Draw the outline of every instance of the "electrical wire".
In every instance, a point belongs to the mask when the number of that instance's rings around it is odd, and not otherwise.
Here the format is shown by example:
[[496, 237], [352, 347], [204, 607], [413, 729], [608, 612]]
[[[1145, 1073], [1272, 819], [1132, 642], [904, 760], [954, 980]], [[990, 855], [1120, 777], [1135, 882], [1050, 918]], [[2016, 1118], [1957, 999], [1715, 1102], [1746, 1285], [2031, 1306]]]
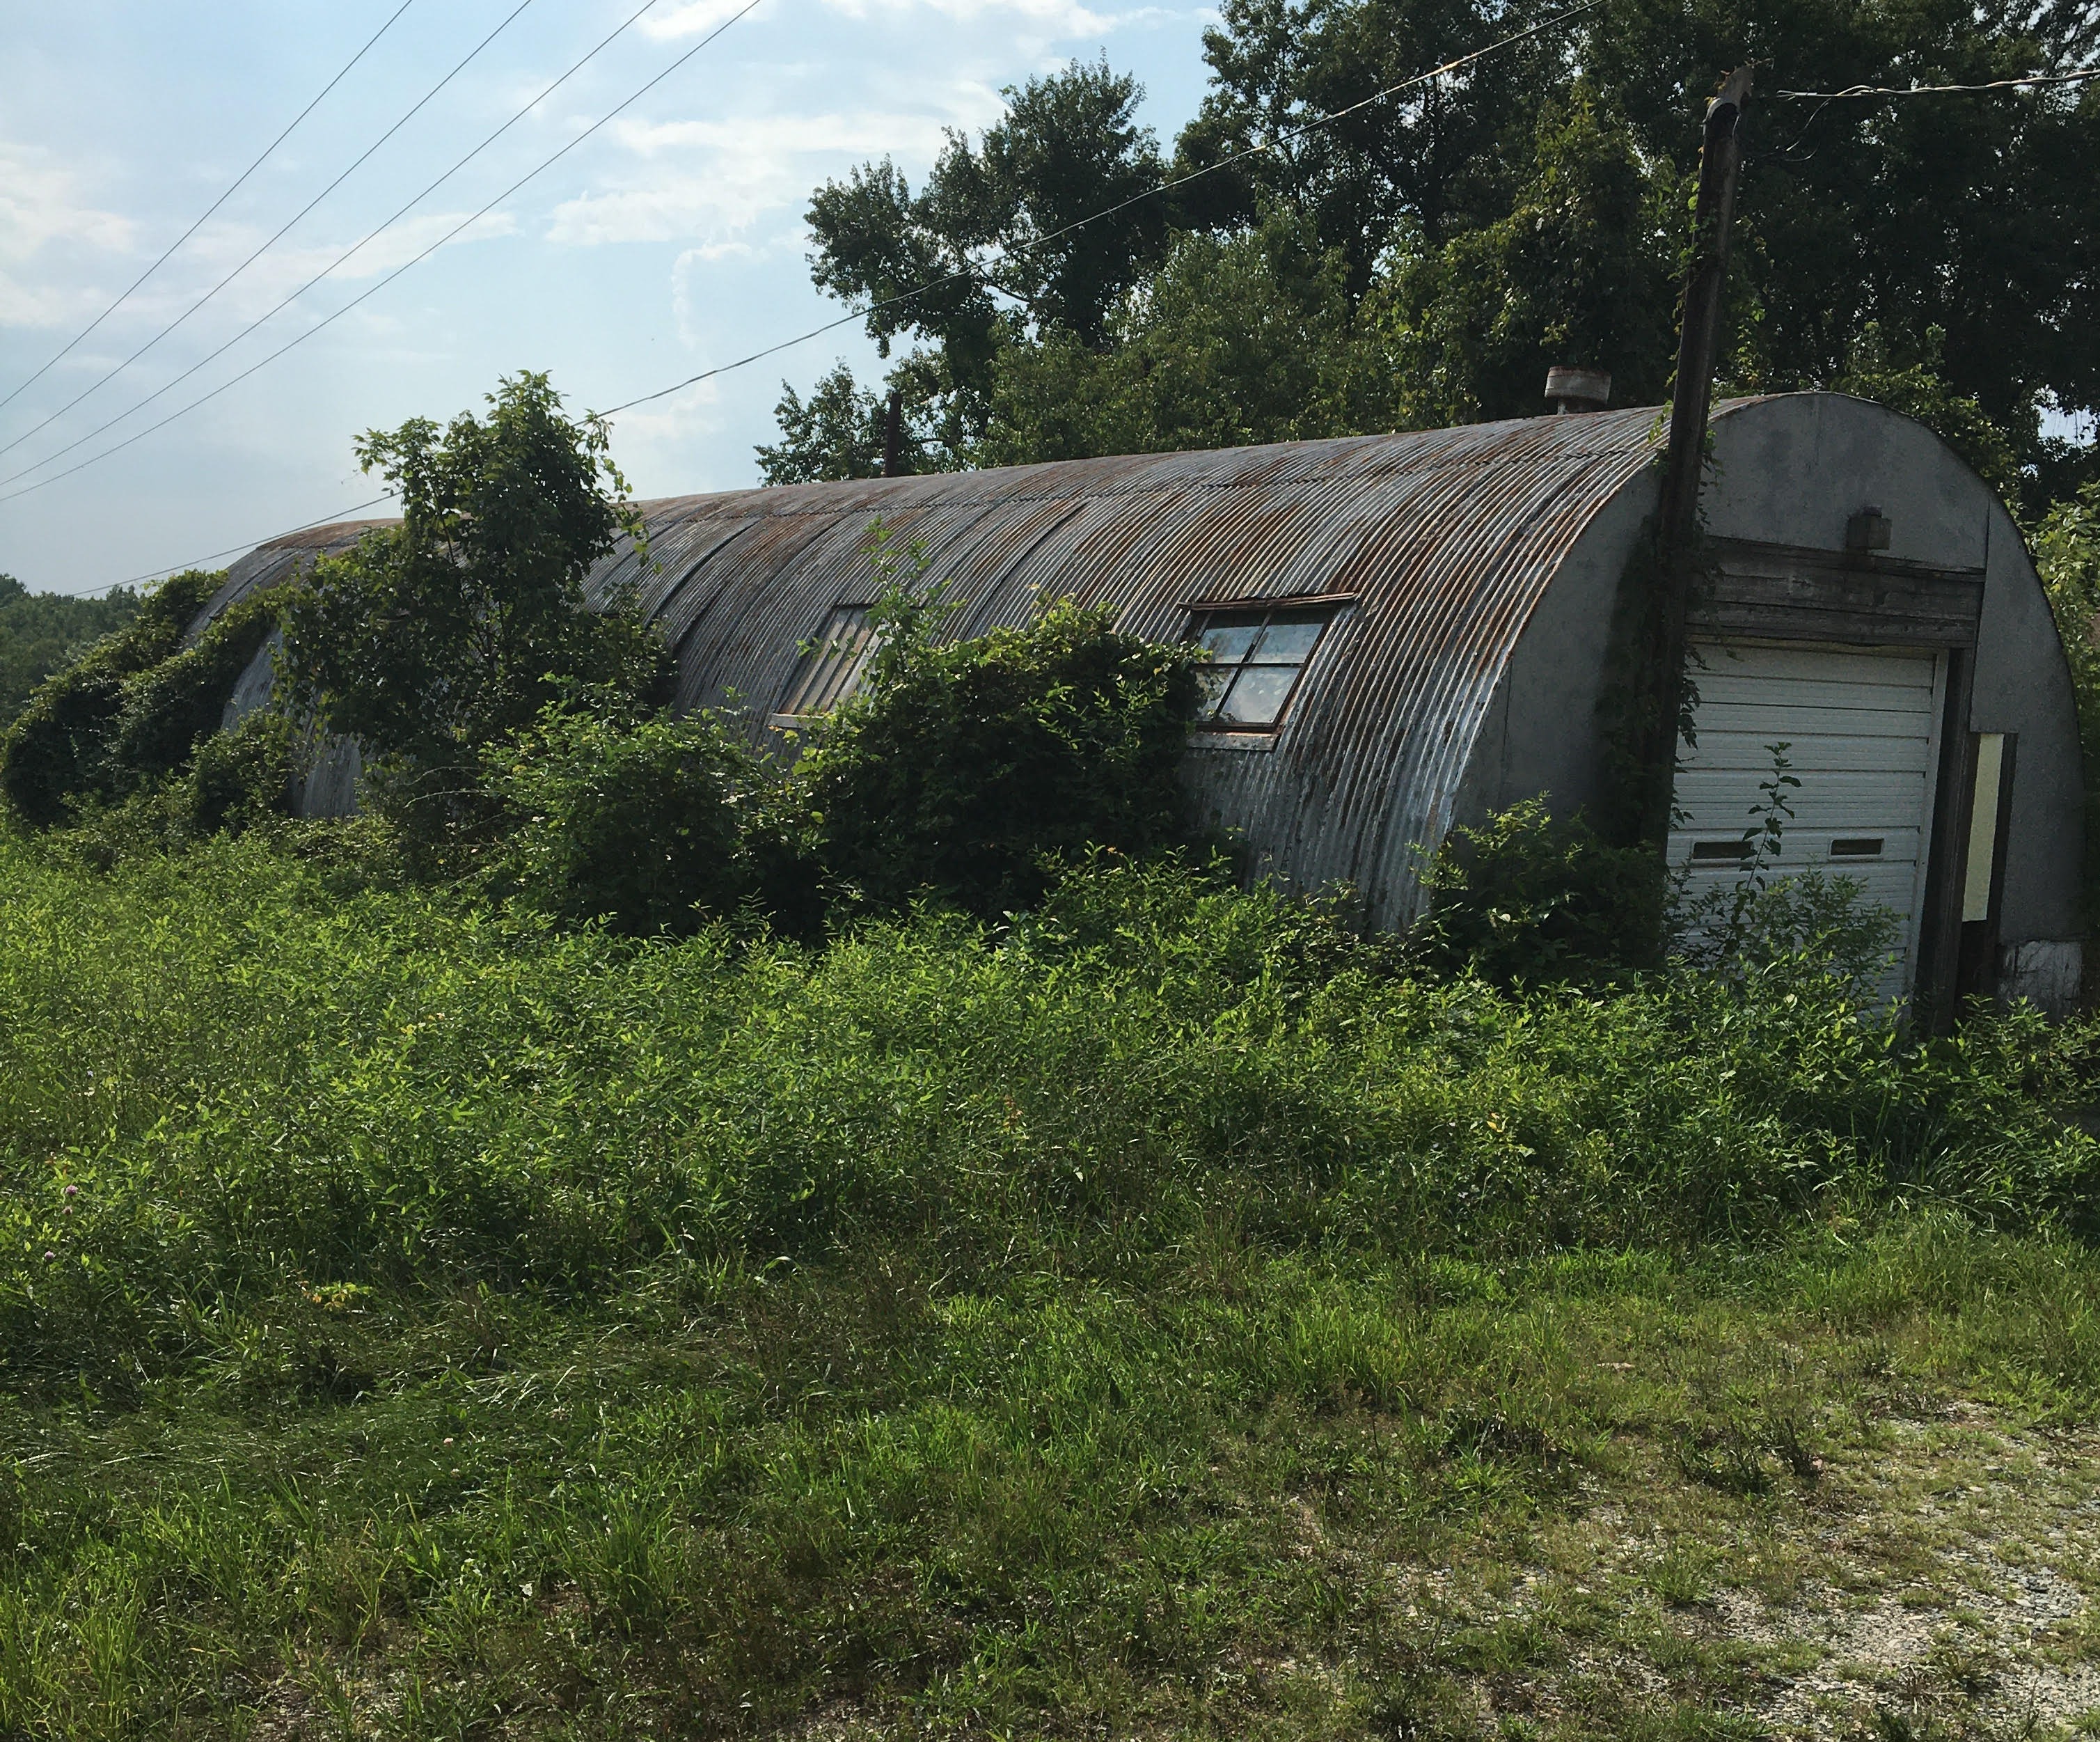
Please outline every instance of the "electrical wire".
[[[620, 115], [764, 2], [748, 0], [745, 5], [614, 108], [417, 254], [339, 307], [240, 373], [167, 416], [68, 468], [0, 497], [0, 502], [13, 500], [73, 474], [119, 451], [196, 409], [333, 324], [471, 226]], [[355, 254], [388, 226], [383, 224], [246, 329], [123, 413], [18, 472], [0, 479], [0, 485], [16, 482], [112, 427], [230, 348]], [[394, 215], [397, 219], [558, 87], [658, 2], [646, 0], [644, 4], [537, 97]]]
[[[656, 86], [668, 77], [721, 34], [761, 3], [763, 0], [748, 0], [748, 3], [683, 54], [666, 68], [633, 93], [614, 108], [565, 144], [482, 207], [441, 236], [417, 254], [378, 281], [358, 296], [333, 312], [314, 325], [296, 335], [287, 343], [212, 390], [143, 430], [137, 431], [126, 439], [60, 472], [5, 495], [0, 495], [0, 502], [13, 500], [77, 472], [116, 453], [172, 422], [236, 385], [306, 340], [327, 327], [384, 288], [462, 232], [478, 221], [489, 211], [510, 197], [567, 154], [593, 135]], [[0, 479], [0, 484], [13, 482], [46, 464], [53, 458], [59, 458], [57, 453], [6, 479]], [[638, 18], [652, 5], [656, 0], [648, 0], [643, 7], [633, 16]], [[566, 79], [571, 74], [564, 73], [562, 79]], [[69, 445], [77, 446], [81, 444], [77, 441]], [[254, 330], [252, 325], [247, 331]], [[627, 27], [624, 24], [620, 29], [624, 29]], [[612, 39], [609, 36], [605, 41], [609, 42]], [[221, 352], [228, 347], [221, 347]], [[69, 450], [61, 449], [60, 454]], [[102, 427], [108, 428], [110, 425], [106, 424]], [[228, 341], [228, 346], [236, 341]], [[148, 401], [140, 401], [141, 406]], [[633, 22], [631, 17], [627, 23]], [[135, 406], [132, 409], [136, 410], [139, 407]], [[577, 69], [572, 67], [571, 73]], [[278, 307], [285, 306], [281, 303]], [[584, 64], [579, 61], [578, 67]], [[562, 82], [558, 79], [557, 85]], [[254, 325], [261, 325], [260, 321]], [[236, 338], [245, 336], [245, 333]], [[270, 317], [267, 316], [262, 319], [266, 320]], [[593, 55], [598, 51], [593, 50]], [[201, 360], [210, 361], [209, 358]], [[214, 351], [214, 356], [220, 354]], [[554, 87], [550, 86], [549, 91]], [[272, 309], [272, 314], [277, 312]], [[614, 36], [620, 33], [615, 31]], [[171, 382], [169, 386], [175, 384]]]
[[[1458, 57], [1426, 73], [1386, 88], [1343, 108], [1316, 118], [1312, 121], [1281, 133], [1261, 144], [1221, 159], [1218, 162], [1174, 179], [1146, 192], [1067, 224], [1036, 240], [1030, 246], [1039, 247], [1089, 224], [1101, 220], [1136, 203], [1139, 200], [1167, 192], [1249, 157], [1275, 148], [1278, 146], [1379, 102], [1410, 89], [1414, 88], [1435, 78], [1471, 64], [1517, 42], [1541, 33], [1573, 18], [1595, 10], [1603, 3], [1603, 0], [1586, 0], [1586, 3], [1567, 9], [1539, 24], [1500, 40], [1481, 49]], [[874, 312], [875, 307], [887, 306], [911, 296], [921, 294], [927, 290], [965, 276], [974, 276], [972, 272], [956, 272], [929, 284], [917, 287], [897, 297], [887, 299], [865, 310], [855, 311], [810, 331], [755, 352], [735, 362], [704, 372], [668, 387], [627, 402], [602, 415], [609, 416], [664, 396], [705, 379], [743, 367], [841, 326], [864, 317], [866, 314]], [[299, 335], [278, 351], [262, 359], [241, 375], [234, 378], [170, 417], [143, 431], [139, 431], [122, 443], [90, 458], [73, 468], [6, 496], [0, 496], [0, 502], [10, 500], [57, 480], [89, 465], [150, 433], [209, 399], [232, 386], [266, 364], [320, 328], [317, 326], [305, 334]], [[594, 132], [614, 118], [655, 85], [668, 76], [710, 42], [739, 20], [759, 3], [759, 0], [750, 0], [750, 3], [740, 11], [731, 17], [664, 70], [598, 122], [589, 131]], [[566, 146], [511, 188], [490, 204], [492, 208], [545, 168], [589, 135], [585, 133]], [[365, 297], [375, 293], [393, 277], [417, 263], [412, 260], [406, 263], [387, 279], [382, 281], [364, 294]], [[331, 321], [355, 305], [354, 302], [327, 318]], [[449, 238], [449, 234], [433, 245], [431, 251]], [[230, 550], [243, 548], [236, 546], [227, 551], [214, 553], [214, 556], [230, 554]], [[477, 213], [465, 222], [470, 224], [483, 214]], [[352, 509], [344, 511], [346, 515], [359, 511]], [[375, 506], [373, 503], [360, 504], [360, 507]], [[324, 521], [309, 524], [324, 524], [330, 523]], [[170, 573], [175, 571], [156, 571], [155, 573]], [[205, 558], [199, 560], [208, 561], [214, 558]], [[12, 480], [0, 480], [1, 484]], [[483, 212], [491, 208], [484, 206]], [[466, 227], [463, 223], [460, 228]], [[356, 300], [364, 300], [362, 296]]]
[[1796, 99], [1829, 101], [1872, 97], [1905, 97], [1926, 95], [1979, 93], [2002, 90], [2068, 84], [2100, 77], [2100, 67], [2091, 67], [2066, 73], [2044, 74], [1979, 83], [1887, 87], [1855, 86], [1836, 91], [1824, 92], [1780, 90], [1768, 93], [1772, 96]]
[[[1419, 86], [1599, 8], [1604, 0], [1587, 0], [1546, 20], [1379, 91], [1357, 102], [1278, 133], [1270, 138], [1064, 225], [1026, 243], [998, 251], [1004, 260], [1041, 248], [1067, 235], [1216, 172], [1267, 153], [1399, 94]], [[791, 338], [596, 413], [607, 418], [743, 368], [894, 306], [961, 281], [983, 276], [983, 266], [973, 264], [867, 305]]]
[[269, 542], [280, 542], [299, 533], [346, 521], [362, 511], [394, 499], [394, 493], [390, 490], [375, 497], [324, 517], [218, 550], [201, 557], [164, 567], [118, 581], [60, 595], [66, 597], [86, 598], [201, 567], [223, 557], [246, 553]]
[[196, 219], [114, 301], [33, 373], [0, 399], [2, 409], [69, 353], [126, 301], [232, 197], [348, 73], [357, 65], [415, 1], [404, 0], [351, 59]]
[[[272, 246], [377, 151], [489, 46], [534, 0], [520, 0], [517, 7], [465, 56], [341, 173], [271, 237], [179, 315], [127, 357], [44, 419], [0, 447], [2, 455], [20, 445], [126, 370], [201, 309]], [[79, 440], [83, 442], [139, 408], [136, 405]], [[46, 463], [56, 454], [46, 457]]]

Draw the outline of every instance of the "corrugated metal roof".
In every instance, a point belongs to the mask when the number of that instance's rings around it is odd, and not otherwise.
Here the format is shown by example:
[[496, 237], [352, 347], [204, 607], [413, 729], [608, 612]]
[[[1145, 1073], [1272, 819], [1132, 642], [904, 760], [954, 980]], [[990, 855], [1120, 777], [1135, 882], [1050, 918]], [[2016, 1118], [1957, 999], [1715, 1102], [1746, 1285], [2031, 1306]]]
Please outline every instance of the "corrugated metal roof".
[[[863, 541], [877, 515], [904, 541], [924, 541], [934, 577], [953, 584], [960, 634], [1025, 622], [1048, 598], [1112, 604], [1125, 629], [1162, 639], [1183, 634], [1193, 601], [1345, 592], [1357, 596], [1321, 644], [1273, 751], [1191, 750], [1196, 782], [1221, 823], [1243, 832], [1267, 866], [1308, 887], [1346, 880], [1362, 889], [1379, 919], [1401, 918], [1414, 900], [1414, 844], [1440, 841], [1491, 698], [1520, 634], [1552, 576], [1590, 519], [1650, 462], [1658, 442], [1658, 412], [1646, 408], [1430, 431], [1190, 453], [1113, 458], [956, 474], [748, 489], [641, 503], [652, 544], [646, 573], [627, 548], [607, 559], [591, 579], [594, 596], [629, 582], [662, 626], [677, 659], [681, 705], [742, 705], [758, 736], [794, 671], [799, 648], [841, 603], [865, 601], [871, 587]], [[234, 567], [210, 610], [284, 577], [316, 551], [345, 546], [369, 522], [307, 532], [262, 548]]]

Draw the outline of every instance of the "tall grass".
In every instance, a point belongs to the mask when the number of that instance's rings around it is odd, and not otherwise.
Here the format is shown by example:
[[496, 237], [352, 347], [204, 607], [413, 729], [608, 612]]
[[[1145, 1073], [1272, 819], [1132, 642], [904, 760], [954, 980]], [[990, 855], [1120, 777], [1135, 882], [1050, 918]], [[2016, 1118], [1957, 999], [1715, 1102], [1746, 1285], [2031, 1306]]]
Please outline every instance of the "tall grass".
[[259, 1292], [343, 1284], [448, 1289], [477, 1282], [583, 1298], [625, 1288], [638, 1273], [818, 1254], [864, 1240], [929, 1241], [967, 1274], [1023, 1249], [1107, 1271], [1211, 1230], [1268, 1246], [1515, 1255], [1567, 1248], [1749, 1239], [1898, 1199], [1933, 1199], [2009, 1227], [2081, 1218], [2095, 1177], [2096, 1145], [2058, 1116], [2079, 1089], [2089, 1037], [2015, 1015], [1919, 1046], [1810, 970], [1744, 987], [1676, 976], [1603, 998], [1408, 978], [1271, 894], [1219, 888], [1183, 872], [1110, 866], [1078, 877], [1036, 921], [1000, 934], [938, 916], [869, 926], [818, 953], [716, 932], [672, 944], [536, 928], [412, 891], [331, 895], [320, 873], [253, 842], [90, 876], [14, 844], [0, 851], [0, 1369], [15, 1380], [128, 1370], [179, 1354], [196, 1315]]
[[[1666, 976], [1603, 998], [1411, 976], [1397, 957], [1273, 894], [1109, 861], [1070, 878], [1035, 916], [996, 929], [922, 914], [806, 949], [719, 930], [675, 943], [550, 929], [420, 891], [376, 888], [254, 837], [91, 871], [48, 846], [0, 841], [0, 1736], [726, 1735], [829, 1725], [957, 1734], [1467, 1735], [1467, 1678], [1508, 1687], [1583, 1664], [1580, 1735], [1718, 1734], [1741, 1678], [1652, 1669], [1641, 1603], [1761, 1572], [1770, 1533], [1815, 1508], [1825, 1460], [1882, 1456], [1877, 1419], [1954, 1387], [2061, 1421], [2100, 1405], [2100, 1265], [2073, 1237], [2090, 1200], [2094, 1145], [2060, 1116], [2081, 1096], [2089, 1037], [2011, 1016], [1921, 1047], [1798, 961], [1736, 984]], [[1458, 1596], [1418, 1625], [1420, 1568], [1581, 1563], [1575, 1539], [1541, 1547], [1582, 1490], [1608, 1485], [1718, 1525], [1607, 1600], [1564, 1588], [1533, 1614], [1471, 1619]]]

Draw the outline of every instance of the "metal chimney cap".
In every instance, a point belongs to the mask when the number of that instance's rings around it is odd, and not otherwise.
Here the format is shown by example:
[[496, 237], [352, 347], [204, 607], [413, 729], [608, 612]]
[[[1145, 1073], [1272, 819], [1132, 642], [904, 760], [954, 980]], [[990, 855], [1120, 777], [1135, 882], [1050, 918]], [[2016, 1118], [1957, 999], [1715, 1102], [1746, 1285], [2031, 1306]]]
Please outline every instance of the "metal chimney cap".
[[1549, 369], [1544, 394], [1556, 413], [1581, 413], [1600, 410], [1608, 404], [1612, 378], [1608, 371], [1586, 367], [1557, 365]]

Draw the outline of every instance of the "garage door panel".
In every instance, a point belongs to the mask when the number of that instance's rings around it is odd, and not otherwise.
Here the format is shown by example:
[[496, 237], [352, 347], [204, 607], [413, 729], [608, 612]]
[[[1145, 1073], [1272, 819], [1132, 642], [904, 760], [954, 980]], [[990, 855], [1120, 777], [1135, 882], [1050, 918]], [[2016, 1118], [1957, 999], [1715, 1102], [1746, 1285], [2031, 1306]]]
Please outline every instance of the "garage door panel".
[[[1896, 864], [1914, 868], [1923, 844], [1921, 829], [1877, 829], [1866, 833], [1846, 833], [1789, 828], [1782, 836], [1782, 851], [1776, 863], [1786, 873], [1811, 869], [1831, 875], [1861, 873]], [[1691, 860], [1695, 845], [1740, 839], [1741, 829], [1713, 831], [1686, 830], [1672, 833], [1670, 851], [1673, 863]], [[1882, 844], [1878, 853], [1836, 852], [1837, 843], [1860, 843], [1878, 840]], [[1703, 875], [1709, 864], [1731, 876], [1739, 874], [1740, 867], [1727, 861], [1695, 861]]]
[[1762, 732], [1727, 732], [1701, 729], [1696, 746], [1683, 750], [1685, 769], [1726, 771], [1753, 776], [1748, 789], [1754, 795], [1758, 782], [1770, 776], [1774, 762], [1770, 744], [1784, 742], [1790, 773], [1802, 778], [1804, 770], [1818, 773], [1879, 772], [1923, 775], [1931, 766], [1930, 740], [1926, 737], [1857, 738], [1791, 735], [1776, 729]]
[[[1847, 711], [1862, 709], [1912, 710], [1921, 701], [1929, 705], [1931, 684], [1864, 684], [1840, 678], [1802, 682], [1786, 681], [1785, 692], [1802, 705]], [[1701, 705], [1736, 705], [1769, 707], [1774, 681], [1762, 674], [1730, 671], [1721, 673], [1694, 673], [1693, 678]]]
[[[1899, 922], [1911, 905], [1916, 866], [1906, 863], [1874, 868], [1836, 868], [1826, 864], [1812, 867], [1833, 882], [1840, 874], [1860, 886], [1863, 899], [1872, 904], [1888, 907], [1899, 916]], [[1686, 892], [1695, 897], [1710, 889], [1732, 890], [1737, 880], [1737, 873], [1694, 870], [1685, 882]], [[1772, 881], [1811, 867], [1782, 867], [1769, 874]]]
[[[1913, 824], [1922, 807], [1928, 785], [1923, 771], [1907, 775], [1879, 771], [1847, 772], [1819, 769], [1799, 789], [1789, 789], [1786, 795], [1795, 819], [1792, 827], [1852, 832], [1855, 828], [1883, 829]], [[1676, 789], [1678, 807], [1703, 818], [1733, 816], [1747, 819], [1751, 806], [1763, 803], [1754, 781], [1745, 789], [1740, 770], [1690, 770], [1679, 775]]]
[[1758, 736], [1768, 741], [1775, 736], [1799, 740], [1828, 736], [1923, 737], [1930, 735], [1920, 728], [1928, 719], [1923, 710], [1888, 707], [1829, 708], [1792, 701], [1781, 707], [1726, 702], [1708, 702], [1703, 698], [1696, 713], [1702, 740], [1709, 732]]
[[1891, 650], [1851, 650], [1801, 647], [1736, 646], [1722, 650], [1710, 643], [1698, 648], [1705, 665], [1692, 667], [1692, 675], [1704, 694], [1708, 676], [1741, 675], [1776, 679], [1783, 682], [1834, 682], [1848, 685], [1919, 688], [1930, 692], [1936, 681], [1936, 661], [1930, 654]]

